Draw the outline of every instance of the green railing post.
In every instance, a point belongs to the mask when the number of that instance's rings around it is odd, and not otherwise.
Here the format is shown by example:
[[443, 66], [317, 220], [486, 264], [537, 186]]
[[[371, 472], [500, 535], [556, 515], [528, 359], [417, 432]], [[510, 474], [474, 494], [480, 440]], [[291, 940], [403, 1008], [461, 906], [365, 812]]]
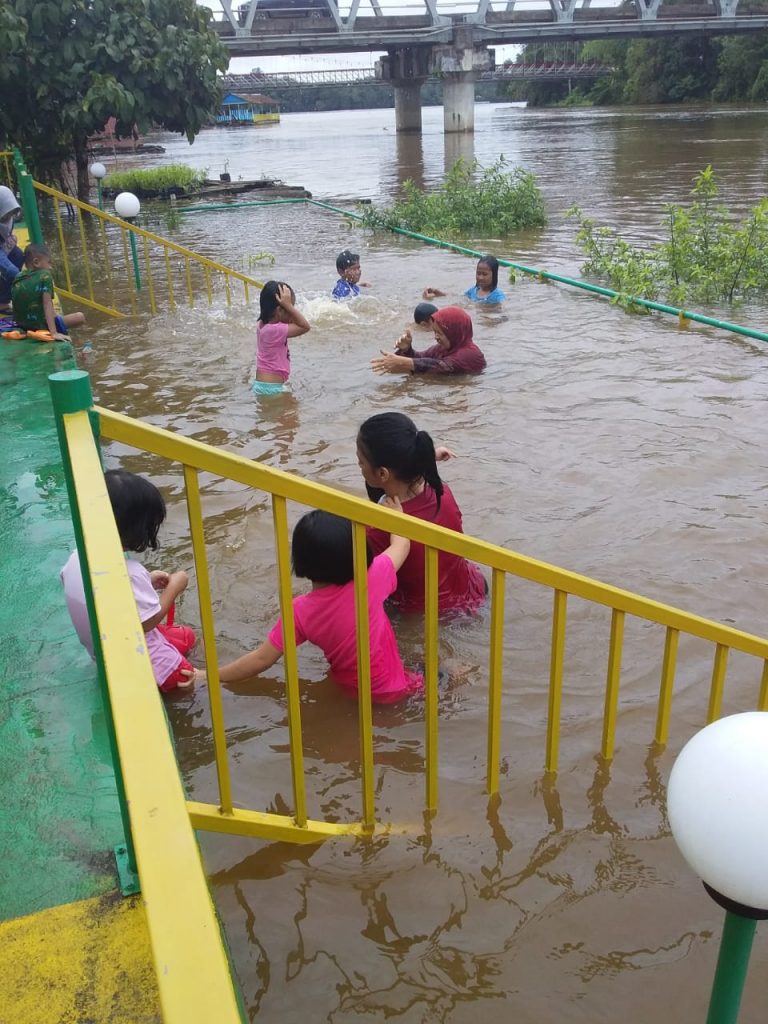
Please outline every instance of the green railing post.
[[135, 232], [129, 229], [130, 246], [131, 248], [135, 285], [137, 291], [141, 291], [142, 285], [139, 262]]
[[99, 682], [125, 841], [114, 848], [122, 895], [136, 894], [140, 888], [124, 783], [116, 740], [114, 724], [101, 642], [96, 618], [93, 591], [82, 529], [82, 525], [63, 419], [65, 415], [83, 411], [88, 411], [94, 435], [94, 443], [98, 445], [98, 421], [94, 413], [89, 374], [79, 369], [50, 374], [49, 382], [71, 513], [82, 576]]
[[706, 1024], [736, 1024], [749, 962], [757, 921], [727, 910]]
[[25, 221], [29, 231], [31, 241], [36, 244], [43, 245], [43, 239], [33, 181], [27, 170], [22, 170], [18, 175], [18, 187]]

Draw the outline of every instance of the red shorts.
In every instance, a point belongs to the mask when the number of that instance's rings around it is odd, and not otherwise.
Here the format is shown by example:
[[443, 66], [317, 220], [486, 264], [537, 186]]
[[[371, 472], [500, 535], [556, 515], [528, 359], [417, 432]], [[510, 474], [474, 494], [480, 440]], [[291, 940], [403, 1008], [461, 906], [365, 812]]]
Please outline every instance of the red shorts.
[[177, 688], [181, 684], [188, 682], [188, 677], [184, 675], [182, 671], [194, 671], [194, 667], [184, 656], [195, 646], [197, 639], [195, 634], [191, 627], [161, 624], [156, 627], [170, 644], [183, 655], [178, 667], [165, 680], [159, 688], [162, 692], [167, 692]]

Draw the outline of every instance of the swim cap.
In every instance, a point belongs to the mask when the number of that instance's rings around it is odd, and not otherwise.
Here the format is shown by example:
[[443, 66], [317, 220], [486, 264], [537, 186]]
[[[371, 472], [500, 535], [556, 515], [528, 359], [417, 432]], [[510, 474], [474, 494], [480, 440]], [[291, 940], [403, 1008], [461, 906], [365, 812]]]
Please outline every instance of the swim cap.
[[337, 271], [341, 272], [352, 266], [359, 264], [360, 260], [359, 254], [356, 254], [347, 249], [343, 251], [337, 256], [336, 263]]

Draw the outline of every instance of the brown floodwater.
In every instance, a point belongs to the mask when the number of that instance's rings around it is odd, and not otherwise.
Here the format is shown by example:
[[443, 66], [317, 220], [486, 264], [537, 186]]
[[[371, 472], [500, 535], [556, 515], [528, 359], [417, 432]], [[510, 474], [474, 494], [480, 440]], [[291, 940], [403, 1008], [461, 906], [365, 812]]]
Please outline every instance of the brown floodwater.
[[[443, 471], [462, 509], [466, 531], [501, 545], [760, 634], [767, 616], [765, 403], [768, 351], [761, 343], [655, 316], [630, 316], [600, 299], [531, 280], [505, 285], [509, 298], [500, 310], [473, 310], [477, 340], [489, 359], [486, 373], [469, 381], [433, 381], [374, 376], [368, 361], [399, 334], [426, 284], [458, 297], [474, 280], [473, 260], [391, 236], [370, 236], [341, 218], [313, 208], [283, 206], [186, 217], [171, 237], [239, 269], [291, 282], [313, 330], [292, 345], [291, 393], [264, 401], [251, 396], [256, 307], [218, 303], [135, 322], [97, 323], [82, 363], [91, 371], [97, 400], [110, 408], [354, 493], [363, 493], [353, 442], [361, 420], [375, 412], [398, 408], [459, 455]], [[337, 841], [310, 848], [203, 834], [200, 841], [249, 1012], [261, 1022], [451, 1022], [699, 1022], [705, 1015], [722, 918], [677, 852], [665, 818], [664, 787], [676, 751], [705, 722], [712, 652], [705, 643], [682, 642], [668, 750], [652, 748], [664, 632], [628, 619], [614, 761], [598, 759], [610, 616], [574, 600], [569, 621], [559, 774], [544, 776], [551, 597], [533, 584], [507, 582], [500, 798], [484, 796], [488, 615], [442, 623], [439, 655], [450, 680], [440, 705], [440, 808], [433, 820], [423, 817], [423, 709], [418, 703], [374, 710], [377, 816], [395, 829], [368, 842]], [[287, 115], [276, 129], [204, 132], [192, 149], [168, 136], [166, 157], [246, 177], [272, 173], [332, 200], [389, 199], [406, 177], [434, 184], [457, 152], [489, 162], [501, 154], [538, 174], [550, 213], [548, 227], [511, 240], [476, 239], [476, 246], [536, 266], [576, 274], [580, 261], [564, 211], [574, 203], [643, 242], [655, 238], [665, 202], [684, 200], [696, 170], [711, 162], [721, 176], [725, 201], [742, 211], [765, 194], [768, 113], [763, 109], [528, 111], [513, 105], [484, 105], [474, 140], [451, 140], [445, 153], [439, 108], [426, 110], [424, 137], [396, 138], [391, 110]], [[220, 658], [234, 657], [262, 641], [278, 612], [269, 496], [217, 479], [202, 479]], [[333, 688], [318, 650], [299, 650], [309, 814], [346, 822], [361, 813], [356, 707]], [[224, 701], [235, 802], [243, 807], [291, 813], [287, 718], [279, 664], [253, 692], [225, 692]], [[193, 577], [178, 618], [199, 623], [180, 470], [112, 444], [108, 460], [152, 475], [169, 500], [169, 517], [154, 566], [187, 569]], [[217, 801], [206, 691], [169, 701], [181, 770], [190, 796]], [[369, 290], [351, 306], [330, 303], [335, 254], [344, 247], [360, 252]], [[755, 707], [761, 666], [734, 655], [729, 666], [724, 713]], [[758, 930], [742, 1019], [764, 1019], [761, 979], [768, 965], [768, 937]], [[421, 660], [421, 622], [396, 621], [405, 662]], [[765, 329], [766, 304], [708, 311]], [[253, 260], [266, 250], [274, 266]]]

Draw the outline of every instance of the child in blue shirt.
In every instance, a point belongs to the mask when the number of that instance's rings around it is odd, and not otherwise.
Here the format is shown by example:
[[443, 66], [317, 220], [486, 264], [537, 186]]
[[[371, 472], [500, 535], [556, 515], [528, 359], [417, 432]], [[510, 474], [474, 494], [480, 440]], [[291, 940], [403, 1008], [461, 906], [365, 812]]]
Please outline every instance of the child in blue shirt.
[[[476, 269], [476, 283], [463, 294], [472, 301], [486, 303], [498, 303], [505, 299], [506, 295], [498, 286], [499, 263], [497, 259], [490, 255], [486, 255], [478, 261]], [[434, 288], [426, 288], [423, 293], [423, 298], [428, 300], [443, 296], [447, 293]]]
[[360, 258], [358, 254], [353, 253], [349, 250], [344, 250], [337, 256], [336, 267], [340, 276], [332, 292], [332, 298], [339, 300], [359, 296], [361, 287], [368, 287], [367, 282], [358, 284], [361, 275]]

